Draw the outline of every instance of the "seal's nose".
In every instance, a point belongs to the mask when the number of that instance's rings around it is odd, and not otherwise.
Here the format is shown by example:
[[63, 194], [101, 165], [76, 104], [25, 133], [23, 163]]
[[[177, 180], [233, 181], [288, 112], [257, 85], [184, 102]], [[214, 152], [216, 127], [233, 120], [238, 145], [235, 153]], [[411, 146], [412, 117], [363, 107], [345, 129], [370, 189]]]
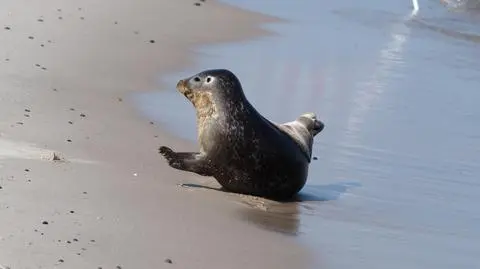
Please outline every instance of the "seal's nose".
[[179, 80], [176, 87], [178, 91], [182, 93], [183, 95], [187, 90], [186, 80], [182, 79], [183, 80]]
[[179, 80], [176, 86], [177, 89], [185, 87], [184, 86], [184, 80]]

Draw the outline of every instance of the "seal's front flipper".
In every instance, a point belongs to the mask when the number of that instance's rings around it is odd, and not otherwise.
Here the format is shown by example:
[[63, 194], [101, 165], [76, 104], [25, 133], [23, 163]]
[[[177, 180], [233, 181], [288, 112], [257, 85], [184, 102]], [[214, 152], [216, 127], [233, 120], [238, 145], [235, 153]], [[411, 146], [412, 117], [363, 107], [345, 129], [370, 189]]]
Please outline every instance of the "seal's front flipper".
[[208, 160], [205, 159], [200, 153], [196, 152], [175, 152], [171, 149], [165, 146], [159, 147], [159, 153], [163, 155], [168, 162], [171, 167], [176, 169], [181, 170], [192, 172], [204, 176], [212, 176], [211, 170], [211, 166]]

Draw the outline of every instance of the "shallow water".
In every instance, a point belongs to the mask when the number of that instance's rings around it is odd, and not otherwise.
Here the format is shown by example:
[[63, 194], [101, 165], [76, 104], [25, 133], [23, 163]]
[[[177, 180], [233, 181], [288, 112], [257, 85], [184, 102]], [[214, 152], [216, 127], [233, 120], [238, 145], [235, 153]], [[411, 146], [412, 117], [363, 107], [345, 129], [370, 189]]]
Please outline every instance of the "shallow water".
[[240, 214], [242, 218], [264, 229], [294, 235], [318, 252], [318, 268], [446, 268], [480, 268], [480, 132], [480, 105], [480, 18], [475, 10], [457, 6], [452, 0], [447, 7], [438, 1], [420, 1], [420, 9], [417, 15], [411, 15], [411, 3], [407, 1], [301, 1], [243, 1], [227, 0], [232, 4], [289, 19], [286, 23], [266, 26], [281, 35], [238, 44], [202, 47], [198, 65], [182, 73], [161, 79], [169, 89], [159, 92], [146, 92], [136, 96], [141, 111], [179, 136], [192, 140], [196, 138], [194, 111], [186, 99], [176, 92], [175, 85], [179, 78], [210, 68], [228, 68], [238, 74], [248, 98], [267, 118], [278, 122], [289, 121], [306, 111], [314, 111], [327, 126], [316, 138], [313, 154], [319, 159], [312, 162], [307, 186], [301, 192], [304, 202], [283, 204], [251, 202]]

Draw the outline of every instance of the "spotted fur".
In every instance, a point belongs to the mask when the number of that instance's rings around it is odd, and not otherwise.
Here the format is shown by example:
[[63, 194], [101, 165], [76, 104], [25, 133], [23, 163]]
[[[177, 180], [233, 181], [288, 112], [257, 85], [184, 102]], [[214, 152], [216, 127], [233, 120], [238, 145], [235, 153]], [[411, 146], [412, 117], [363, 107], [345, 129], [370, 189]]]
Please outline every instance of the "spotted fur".
[[200, 152], [176, 152], [165, 146], [160, 147], [160, 152], [167, 160], [170, 166], [177, 169], [191, 172], [206, 176], [213, 176], [225, 189], [234, 192], [276, 199], [287, 199], [296, 194], [305, 184], [308, 174], [308, 168], [311, 157], [314, 137], [323, 130], [323, 123], [317, 119], [315, 113], [305, 113], [296, 120], [282, 124], [276, 124], [263, 117], [248, 101], [244, 94], [239, 80], [233, 73], [227, 70], [207, 70], [185, 79], [179, 81], [176, 88], [189, 99], [196, 109], [198, 138], [200, 146]]

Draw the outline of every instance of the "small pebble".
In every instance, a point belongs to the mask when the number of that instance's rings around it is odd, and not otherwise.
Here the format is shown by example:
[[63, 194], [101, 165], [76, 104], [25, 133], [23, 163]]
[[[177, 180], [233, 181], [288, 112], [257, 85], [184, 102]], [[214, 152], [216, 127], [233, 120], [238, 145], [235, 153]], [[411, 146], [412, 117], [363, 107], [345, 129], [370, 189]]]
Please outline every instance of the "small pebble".
[[40, 22], [44, 22], [44, 20], [43, 19], [39, 19], [36, 21]]
[[59, 12], [63, 11], [61, 9], [57, 9], [58, 13]]
[[124, 100], [122, 98], [118, 98], [118, 101], [121, 102]]
[[148, 42], [152, 43], [155, 43], [155, 40], [151, 40]]
[[59, 259], [58, 262], [63, 263], [65, 261], [63, 259]]
[[74, 111], [75, 109], [74, 108], [70, 108], [70, 111]]
[[45, 67], [40, 68], [43, 70], [47, 70], [47, 68]]
[[30, 170], [28, 169], [24, 169], [25, 172], [30, 172]]
[[73, 240], [74, 242], [78, 242], [78, 239], [74, 238]]
[[42, 224], [44, 225], [48, 225], [49, 224], [48, 221], [43, 221]]
[[166, 260], [165, 258], [165, 262], [171, 264], [173, 263], [171, 259], [167, 258]]
[[92, 242], [92, 243], [96, 241], [93, 239], [89, 241]]
[[83, 10], [81, 9], [83, 8], [78, 8], [79, 11]]
[[42, 44], [39, 46], [43, 47], [46, 45]]
[[201, 6], [201, 4], [199, 3], [194, 3], [195, 6]]
[[87, 194], [86, 190], [85, 192], [84, 190], [83, 194]]
[[116, 269], [122, 269], [122, 268], [119, 264], [118, 266], [117, 264]]
[[60, 17], [57, 18], [60, 20], [62, 20], [64, 18], [60, 16]]
[[313, 157], [313, 160], [318, 160], [318, 158], [317, 157]]
[[117, 20], [116, 22], [115, 20], [114, 24], [118, 24]]
[[72, 140], [70, 139], [65, 140], [68, 142], [72, 142]]
[[81, 112], [80, 117], [86, 117], [86, 115], [82, 113]]
[[154, 122], [152, 121], [149, 122], [151, 123], [149, 124], [154, 125]]
[[84, 17], [80, 17], [81, 21], [82, 20], [86, 19]]
[[68, 121], [69, 124], [73, 124], [73, 122], [72, 121]]
[[11, 28], [7, 26], [3, 28], [6, 30], [11, 30]]
[[32, 40], [35, 38], [32, 36], [27, 37]]
[[35, 64], [35, 66], [40, 67], [40, 64]]
[[26, 114], [23, 115], [26, 117], [30, 117], [30, 115]]
[[23, 111], [27, 112], [31, 112], [31, 110], [30, 109], [26, 109]]
[[52, 43], [52, 41], [50, 40], [46, 41], [49, 43]]
[[59, 91], [55, 88], [51, 90], [55, 91]]
[[6, 58], [5, 61], [10, 61], [10, 59], [8, 58]]
[[70, 212], [71, 214], [75, 213], [75, 211], [71, 210]]
[[0, 185], [0, 190], [3, 189], [2, 185], [1, 187]]
[[133, 33], [138, 35], [139, 33], [139, 31], [133, 31], [135, 32]]

